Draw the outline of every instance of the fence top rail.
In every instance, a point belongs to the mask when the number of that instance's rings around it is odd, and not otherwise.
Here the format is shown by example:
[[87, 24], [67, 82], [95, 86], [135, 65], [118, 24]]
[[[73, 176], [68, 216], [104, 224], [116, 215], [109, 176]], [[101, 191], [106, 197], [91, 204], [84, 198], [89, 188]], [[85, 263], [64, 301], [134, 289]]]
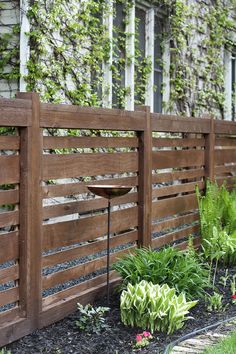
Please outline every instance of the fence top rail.
[[215, 120], [215, 133], [218, 134], [224, 134], [235, 135], [235, 139], [236, 137], [236, 122], [231, 121], [227, 121]]
[[210, 133], [211, 129], [211, 118], [200, 118], [186, 117], [174, 115], [170, 115], [157, 113], [151, 113], [151, 120], [152, 130], [155, 131], [165, 132], [200, 133], [206, 134]]
[[41, 127], [59, 128], [90, 129], [118, 130], [141, 131], [145, 130], [145, 126], [146, 112], [138, 111], [129, 111], [118, 109], [112, 109], [88, 107], [81, 107], [73, 105], [59, 104], [41, 104], [41, 110], [40, 115], [41, 119], [40, 123]]
[[18, 99], [10, 99], [0, 98], [0, 126], [13, 127], [24, 127], [31, 126], [32, 120], [32, 102], [28, 100]]

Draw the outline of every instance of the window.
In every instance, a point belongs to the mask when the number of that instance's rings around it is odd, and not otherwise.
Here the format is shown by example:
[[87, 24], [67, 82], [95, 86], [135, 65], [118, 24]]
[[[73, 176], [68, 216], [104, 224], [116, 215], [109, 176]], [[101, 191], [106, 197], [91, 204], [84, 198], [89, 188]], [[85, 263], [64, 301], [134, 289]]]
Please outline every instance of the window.
[[232, 101], [232, 120], [235, 121], [236, 121], [236, 55], [234, 54], [231, 59], [232, 72], [231, 75], [231, 83]]
[[[104, 20], [109, 30], [110, 40], [113, 46], [111, 46], [110, 60], [104, 64], [104, 86], [107, 89], [103, 91], [103, 103], [105, 107], [117, 106], [121, 106], [121, 97], [123, 94], [125, 108], [129, 110], [133, 110], [136, 103], [150, 106], [152, 112], [162, 112], [162, 106], [163, 96], [167, 97], [167, 95], [162, 93], [163, 83], [167, 77], [163, 75], [162, 55], [163, 57], [162, 44], [163, 22], [160, 16], [148, 1], [138, 1], [129, 9], [128, 14], [125, 13], [123, 4], [110, 0], [111, 10]], [[146, 64], [148, 67], [147, 80], [142, 82], [142, 72], [139, 68], [143, 68]], [[168, 87], [166, 86], [168, 92]]]

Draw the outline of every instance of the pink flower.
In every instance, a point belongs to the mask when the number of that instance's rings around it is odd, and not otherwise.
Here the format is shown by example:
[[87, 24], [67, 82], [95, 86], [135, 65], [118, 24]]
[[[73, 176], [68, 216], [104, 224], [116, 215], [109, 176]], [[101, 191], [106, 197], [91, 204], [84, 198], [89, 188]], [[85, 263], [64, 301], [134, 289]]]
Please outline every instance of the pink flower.
[[236, 299], [236, 294], [234, 295], [231, 296], [232, 299]]
[[146, 331], [144, 331], [143, 334], [144, 337], [150, 337], [151, 336], [150, 332]]
[[141, 342], [142, 340], [142, 335], [138, 334], [137, 336], [136, 334], [136, 340], [137, 342]]

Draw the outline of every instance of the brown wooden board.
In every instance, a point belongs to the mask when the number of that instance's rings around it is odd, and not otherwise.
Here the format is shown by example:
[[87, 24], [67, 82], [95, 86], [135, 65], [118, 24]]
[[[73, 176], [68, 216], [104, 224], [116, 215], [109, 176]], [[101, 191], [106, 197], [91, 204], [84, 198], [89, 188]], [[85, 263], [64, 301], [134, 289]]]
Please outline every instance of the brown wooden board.
[[[88, 262], [81, 264], [77, 266], [73, 267], [53, 273], [43, 277], [43, 289], [51, 288], [58, 284], [62, 284], [66, 282], [94, 272], [98, 270], [106, 267], [107, 261], [107, 256], [101, 257]], [[131, 246], [129, 248], [110, 254], [110, 264], [114, 263], [115, 261], [123, 255], [128, 253], [135, 247]]]
[[183, 118], [172, 115], [165, 115], [157, 113], [152, 113], [151, 116], [152, 131], [161, 132], [178, 132], [183, 133], [187, 132], [192, 133], [209, 133], [210, 129], [210, 119], [189, 118]]
[[93, 176], [107, 174], [127, 172], [134, 172], [138, 170], [138, 154], [135, 152], [131, 152], [127, 153], [119, 153], [111, 154], [113, 153], [81, 154], [55, 155], [44, 155], [43, 160], [43, 180], [66, 178], [75, 177], [89, 176]]
[[18, 183], [19, 181], [19, 156], [14, 155], [10, 155], [8, 156], [0, 156], [0, 167], [1, 165], [0, 174], [0, 184], [5, 184]]
[[216, 150], [215, 153], [216, 165], [221, 165], [225, 163], [236, 163], [236, 148], [235, 150], [227, 149], [228, 150], [224, 149], [226, 150]]
[[205, 145], [205, 139], [199, 138], [154, 138], [152, 140], [152, 146], [155, 147], [163, 148], [164, 147], [204, 147]]
[[23, 127], [30, 126], [31, 124], [31, 110], [23, 108], [18, 108], [6, 107], [2, 106], [0, 101], [0, 126], [17, 127]]
[[[106, 199], [102, 198], [95, 198], [97, 199], [84, 200], [76, 201], [65, 203], [58, 204], [44, 207], [43, 212], [43, 218], [45, 219], [59, 216], [68, 215], [75, 213], [83, 213], [97, 210], [107, 208], [108, 203]], [[129, 203], [136, 203], [138, 199], [137, 193], [130, 193], [126, 195], [116, 198], [111, 201], [111, 206], [124, 204]]]
[[205, 182], [193, 182], [191, 183], [183, 183], [181, 184], [164, 187], [158, 187], [152, 191], [152, 197], [158, 197], [169, 196], [175, 194], [191, 192], [193, 192], [196, 190], [196, 186], [198, 186], [200, 190], [201, 190], [205, 188]]
[[[82, 182], [78, 182], [80, 183], [74, 183], [51, 185], [46, 185], [42, 187], [43, 198], [47, 198], [65, 196], [76, 194], [84, 193], [88, 193], [88, 189], [86, 186], [88, 183]], [[115, 178], [100, 180], [93, 181], [89, 181], [89, 183], [90, 184], [100, 184], [98, 185], [111, 184], [122, 185], [137, 186], [138, 182], [138, 178], [136, 177], [125, 177], [123, 178]]]
[[167, 220], [163, 221], [157, 223], [152, 225], [152, 231], [153, 233], [158, 232], [160, 232], [166, 229], [175, 228], [180, 226], [184, 224], [190, 224], [194, 222], [199, 221], [199, 214], [198, 212], [196, 213], [191, 213], [183, 216], [179, 216], [172, 218], [168, 218]]
[[77, 106], [61, 105], [56, 107], [56, 105], [42, 104], [41, 107], [41, 114], [40, 121], [41, 127], [56, 128], [92, 129], [116, 130], [137, 131], [144, 130], [144, 123], [145, 113], [141, 112], [133, 112], [118, 110], [113, 111], [108, 109], [106, 110], [98, 108], [82, 108]]
[[14, 281], [18, 279], [19, 277], [19, 265], [17, 264], [14, 265], [7, 268], [1, 269], [0, 270], [0, 284], [2, 284], [6, 283], [10, 281]]
[[154, 152], [152, 153], [153, 159], [153, 163], [152, 168], [155, 169], [160, 169], [178, 167], [185, 167], [200, 166], [204, 165], [204, 151], [198, 150], [182, 150], [180, 151], [162, 151]]
[[19, 246], [18, 231], [14, 231], [8, 233], [0, 234], [0, 264], [9, 261], [13, 260], [18, 259], [19, 255]]
[[9, 204], [15, 204], [19, 202], [19, 190], [17, 189], [13, 189], [15, 190], [0, 190], [0, 205]]
[[236, 137], [232, 137], [218, 138], [216, 136], [215, 142], [215, 146], [218, 147], [230, 147], [235, 148], [236, 146]]
[[188, 237], [191, 234], [199, 232], [200, 227], [198, 226], [200, 225], [195, 225], [183, 229], [179, 231], [172, 232], [163, 236], [158, 237], [152, 240], [152, 246], [153, 248], [157, 248], [162, 247], [162, 246], [179, 240], [182, 238]]
[[[130, 148], [134, 147], [138, 147], [138, 139], [133, 137], [128, 138], [124, 137], [74, 137], [70, 136], [60, 137], [49, 137], [45, 136], [43, 139], [43, 145], [44, 149], [67, 148], [107, 148], [130, 147]], [[0, 143], [1, 145], [1, 140]]]
[[9, 289], [1, 291], [0, 292], [0, 306], [2, 306], [13, 303], [17, 302], [19, 299], [19, 289], [18, 287], [14, 287]]
[[20, 141], [19, 136], [0, 136], [0, 150], [19, 150], [20, 145]]
[[[54, 249], [58, 247], [68, 246], [77, 243], [98, 238], [106, 234], [107, 230], [107, 215], [98, 215], [77, 220], [61, 222], [60, 223], [44, 225], [43, 228], [43, 250]], [[123, 230], [127, 230], [136, 227], [138, 223], [137, 211], [137, 207], [130, 208], [117, 211], [112, 213], [111, 218], [111, 233], [119, 232]]]
[[215, 133], [218, 134], [223, 134], [236, 135], [236, 126], [235, 122], [227, 121], [215, 120]]
[[2, 228], [8, 226], [18, 225], [19, 223], [19, 211], [17, 210], [13, 210], [15, 211], [12, 211], [0, 213], [0, 228]]
[[[107, 246], [107, 239], [106, 239], [96, 241], [91, 243], [87, 243], [83, 245], [75, 247], [71, 249], [57, 252], [53, 254], [45, 255], [42, 260], [42, 264], [43, 268], [48, 267], [65, 262], [66, 262], [96, 253], [105, 250]], [[110, 238], [110, 248], [115, 247], [124, 244], [136, 241], [138, 237], [137, 230], [127, 232]]]
[[173, 172], [159, 172], [152, 175], [152, 181], [153, 185], [154, 183], [173, 182], [178, 180], [182, 180], [191, 179], [204, 177], [205, 172], [204, 169], [205, 168], [195, 168], [197, 169], [193, 169], [178, 171], [173, 170]]
[[197, 203], [197, 199], [195, 194], [191, 194], [189, 195], [176, 197], [174, 198], [170, 198], [158, 201], [153, 203], [153, 211], [152, 216], [153, 220], [162, 218], [180, 213], [189, 212], [193, 210], [197, 209], [198, 205]]

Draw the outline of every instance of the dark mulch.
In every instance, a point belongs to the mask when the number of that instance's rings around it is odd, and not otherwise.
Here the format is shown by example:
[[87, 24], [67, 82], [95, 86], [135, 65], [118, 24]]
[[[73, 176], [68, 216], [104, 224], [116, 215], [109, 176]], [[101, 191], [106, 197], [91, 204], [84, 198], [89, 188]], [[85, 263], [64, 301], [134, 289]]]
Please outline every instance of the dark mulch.
[[[81, 354], [105, 354], [121, 354], [136, 353], [132, 348], [136, 333], [140, 333], [140, 329], [128, 328], [123, 325], [120, 320], [119, 307], [119, 298], [117, 294], [113, 294], [111, 300], [111, 309], [107, 319], [111, 329], [105, 331], [100, 334], [89, 334], [79, 331], [75, 324], [76, 320], [80, 314], [75, 313], [61, 321], [46, 328], [37, 331], [13, 343], [7, 347], [12, 353], [29, 354], [47, 353], [54, 354], [62, 354], [66, 353]], [[223, 303], [226, 308], [223, 312], [213, 313], [209, 313], [206, 308], [204, 301], [200, 301], [190, 314], [194, 318], [188, 320], [183, 328], [172, 335], [168, 336], [160, 333], [155, 333], [154, 338], [148, 348], [143, 349], [138, 353], [149, 353], [147, 354], [161, 353], [167, 344], [174, 340], [195, 330], [231, 317], [236, 316], [236, 305], [232, 304], [231, 299], [231, 293], [229, 283], [225, 288], [218, 283], [220, 277], [225, 275], [225, 271], [220, 270], [217, 276], [217, 286], [220, 292], [224, 294], [224, 298]], [[105, 298], [97, 302], [96, 305], [101, 305], [106, 306]], [[228, 270], [231, 276], [236, 273], [236, 268]]]

